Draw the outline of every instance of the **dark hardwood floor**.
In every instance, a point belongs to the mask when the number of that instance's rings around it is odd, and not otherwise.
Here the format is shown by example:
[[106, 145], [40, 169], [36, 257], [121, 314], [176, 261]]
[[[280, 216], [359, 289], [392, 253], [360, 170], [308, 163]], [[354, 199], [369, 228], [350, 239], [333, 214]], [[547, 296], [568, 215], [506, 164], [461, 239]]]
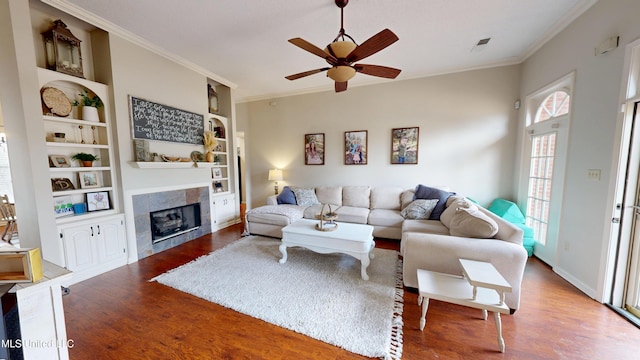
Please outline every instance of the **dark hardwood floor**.
[[[68, 337], [76, 346], [69, 350], [71, 360], [82, 359], [364, 359], [362, 357], [291, 331], [267, 323], [148, 280], [164, 272], [224, 246], [240, 237], [241, 229], [238, 225], [198, 239], [124, 267], [71, 286], [71, 293], [63, 297]], [[521, 307], [513, 316], [503, 315], [502, 320], [506, 351], [503, 355], [497, 348], [495, 326], [491, 316], [486, 322], [481, 319], [481, 311], [431, 300], [424, 332], [419, 331], [420, 310], [417, 304], [417, 294], [405, 291], [403, 359], [475, 359], [482, 358], [511, 359], [638, 359], [640, 352], [640, 330], [605, 306], [589, 298], [551, 271], [549, 267], [535, 258], [530, 258], [525, 272]], [[398, 250], [399, 242], [379, 240], [376, 246]]]

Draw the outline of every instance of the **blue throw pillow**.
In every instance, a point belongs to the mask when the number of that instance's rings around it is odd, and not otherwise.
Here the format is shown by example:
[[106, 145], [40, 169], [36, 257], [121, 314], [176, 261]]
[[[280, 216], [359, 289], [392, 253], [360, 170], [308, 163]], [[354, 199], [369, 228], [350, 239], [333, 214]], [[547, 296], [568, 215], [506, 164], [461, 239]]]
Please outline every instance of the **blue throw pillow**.
[[433, 210], [430, 215], [429, 220], [439, 220], [442, 213], [446, 208], [447, 199], [451, 196], [456, 194], [454, 193], [442, 190], [435, 188], [425, 186], [420, 184], [416, 187], [415, 191], [414, 200], [419, 199], [437, 199], [438, 202]]
[[285, 186], [282, 190], [282, 191], [277, 197], [277, 203], [280, 204], [290, 204], [297, 205], [296, 200], [294, 192], [287, 186]]

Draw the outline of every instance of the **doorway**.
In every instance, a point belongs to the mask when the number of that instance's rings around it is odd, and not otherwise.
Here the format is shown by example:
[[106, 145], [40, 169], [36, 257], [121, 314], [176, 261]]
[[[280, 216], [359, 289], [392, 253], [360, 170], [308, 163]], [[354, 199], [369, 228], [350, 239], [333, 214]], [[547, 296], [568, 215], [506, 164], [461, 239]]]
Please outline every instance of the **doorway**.
[[628, 80], [623, 85], [623, 94], [621, 115], [618, 119], [619, 139], [620, 152], [612, 170], [615, 175], [611, 196], [612, 200], [611, 217], [607, 219], [610, 240], [603, 249], [603, 258], [606, 264], [602, 270], [603, 281], [602, 288], [603, 301], [640, 328], [640, 213], [638, 205], [640, 205], [640, 39], [627, 45], [624, 75]]
[[18, 246], [19, 242], [17, 228], [12, 180], [9, 158], [9, 152], [2, 114], [0, 109], [0, 238], [0, 243]]
[[630, 102], [626, 105], [628, 110], [632, 110], [632, 114], [629, 118], [630, 122], [626, 135], [628, 150], [625, 169], [624, 180], [618, 187], [623, 189], [622, 202], [618, 203], [616, 207], [619, 212], [619, 217], [613, 218], [614, 222], [621, 223], [617, 240], [616, 260], [610, 304], [624, 315], [631, 318], [633, 322], [640, 323], [640, 180], [640, 101], [636, 100]]

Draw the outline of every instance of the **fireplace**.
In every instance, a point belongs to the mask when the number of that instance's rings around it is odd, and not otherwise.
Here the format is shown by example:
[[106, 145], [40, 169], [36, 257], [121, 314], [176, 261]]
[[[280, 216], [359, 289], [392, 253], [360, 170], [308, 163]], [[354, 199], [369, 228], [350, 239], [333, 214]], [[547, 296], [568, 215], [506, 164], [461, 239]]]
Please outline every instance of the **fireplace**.
[[150, 213], [150, 219], [152, 235], [152, 243], [154, 244], [167, 239], [199, 228], [201, 224], [200, 207], [200, 203], [196, 203], [188, 205], [156, 211]]
[[[198, 238], [211, 232], [211, 203], [210, 198], [211, 186], [208, 184], [200, 186], [191, 186], [160, 191], [151, 188], [142, 193], [132, 195], [131, 200], [133, 209], [136, 245], [138, 259], [142, 259]], [[176, 230], [178, 221], [175, 221], [172, 232], [169, 234], [169, 223], [162, 227], [160, 233], [166, 233], [157, 237], [153, 228], [154, 218], [149, 214], [159, 212], [159, 218], [163, 216], [169, 220], [177, 220], [179, 215], [182, 222], [191, 218], [200, 219], [183, 230]], [[199, 209], [199, 217], [195, 212], [191, 215], [185, 215], [183, 211], [178, 214], [172, 212], [161, 214], [166, 211], [187, 206], [198, 203]], [[190, 228], [194, 230], [186, 231]]]

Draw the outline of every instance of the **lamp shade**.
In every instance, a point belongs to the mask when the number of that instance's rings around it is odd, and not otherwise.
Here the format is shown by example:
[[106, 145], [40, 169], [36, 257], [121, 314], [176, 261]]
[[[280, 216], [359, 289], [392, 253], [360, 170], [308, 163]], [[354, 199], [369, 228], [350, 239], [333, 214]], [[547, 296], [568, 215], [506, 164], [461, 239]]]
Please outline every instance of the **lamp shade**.
[[282, 170], [278, 169], [271, 169], [269, 170], [268, 179], [270, 181], [281, 181], [283, 177], [282, 174]]
[[356, 74], [356, 70], [349, 66], [335, 66], [328, 70], [327, 75], [328, 77], [337, 82], [345, 82], [353, 78]]

